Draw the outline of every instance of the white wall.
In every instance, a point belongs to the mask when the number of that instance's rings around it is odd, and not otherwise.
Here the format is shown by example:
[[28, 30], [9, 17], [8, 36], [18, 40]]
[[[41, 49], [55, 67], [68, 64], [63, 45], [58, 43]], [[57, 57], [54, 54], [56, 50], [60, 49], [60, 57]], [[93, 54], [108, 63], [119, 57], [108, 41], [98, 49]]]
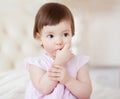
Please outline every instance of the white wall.
[[[32, 35], [33, 24], [34, 22], [34, 17], [38, 9], [43, 3], [51, 1], [55, 1], [60, 2], [65, 4], [70, 8], [73, 13], [75, 20], [76, 31], [76, 35], [73, 39], [73, 48], [75, 53], [79, 53], [83, 54], [90, 55], [91, 59], [90, 64], [92, 66], [120, 66], [120, 43], [119, 45], [120, 39], [120, 1], [118, 0], [79, 0], [75, 1], [71, 0], [0, 0], [0, 60], [1, 58], [0, 69], [4, 65], [11, 65], [10, 69], [13, 65], [21, 67], [21, 63], [24, 56], [32, 55], [34, 54], [33, 49], [37, 55], [39, 51], [37, 46], [33, 43], [29, 44], [29, 41], [34, 42]], [[18, 56], [17, 58], [14, 56]]]
[[[90, 8], [88, 8], [88, 12], [86, 11], [87, 12], [86, 17], [87, 15], [86, 21], [87, 19], [86, 25], [87, 23], [87, 34], [86, 32], [87, 38], [87, 42], [85, 47], [86, 47], [88, 53], [90, 54], [91, 58], [91, 65], [104, 66], [120, 66], [120, 43], [119, 45], [120, 39], [119, 40], [120, 36], [120, 1], [118, 0], [102, 0], [104, 1], [98, 0], [96, 1], [92, 0], [94, 1], [89, 4]], [[86, 41], [86, 37], [84, 35], [84, 41]]]

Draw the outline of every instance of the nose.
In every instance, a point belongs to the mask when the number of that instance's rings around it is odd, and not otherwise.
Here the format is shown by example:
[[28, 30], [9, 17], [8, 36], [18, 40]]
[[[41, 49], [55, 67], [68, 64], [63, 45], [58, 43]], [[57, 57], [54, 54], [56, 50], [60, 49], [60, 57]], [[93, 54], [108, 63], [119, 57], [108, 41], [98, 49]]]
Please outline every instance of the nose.
[[56, 43], [58, 45], [62, 45], [63, 43], [63, 42], [62, 38], [57, 38]]

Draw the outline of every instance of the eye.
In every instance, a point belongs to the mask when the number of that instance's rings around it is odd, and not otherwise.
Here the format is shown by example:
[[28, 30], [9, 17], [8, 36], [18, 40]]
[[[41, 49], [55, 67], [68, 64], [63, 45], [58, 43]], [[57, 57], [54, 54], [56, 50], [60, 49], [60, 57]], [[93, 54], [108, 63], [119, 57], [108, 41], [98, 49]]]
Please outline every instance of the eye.
[[65, 38], [66, 37], [69, 36], [69, 33], [64, 33]]
[[51, 34], [47, 35], [48, 38], [52, 38], [55, 37]]

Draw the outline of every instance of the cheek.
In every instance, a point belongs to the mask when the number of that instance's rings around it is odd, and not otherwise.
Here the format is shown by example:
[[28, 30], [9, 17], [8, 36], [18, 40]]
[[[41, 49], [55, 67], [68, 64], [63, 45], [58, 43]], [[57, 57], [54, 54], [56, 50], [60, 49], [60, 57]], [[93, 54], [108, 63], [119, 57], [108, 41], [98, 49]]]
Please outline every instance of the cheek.
[[49, 44], [43, 44], [44, 48], [47, 52], [52, 53], [53, 51], [53, 47]]
[[70, 44], [71, 46], [71, 39], [67, 40], [63, 43], [67, 44]]

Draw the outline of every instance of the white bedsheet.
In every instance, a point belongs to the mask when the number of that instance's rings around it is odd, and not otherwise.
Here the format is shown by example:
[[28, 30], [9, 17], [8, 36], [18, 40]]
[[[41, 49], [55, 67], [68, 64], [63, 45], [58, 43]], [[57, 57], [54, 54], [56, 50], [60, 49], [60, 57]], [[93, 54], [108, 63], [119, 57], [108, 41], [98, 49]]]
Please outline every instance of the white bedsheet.
[[[0, 73], [0, 99], [24, 99], [24, 95], [26, 87], [28, 81], [28, 77], [26, 72], [20, 71], [16, 71], [16, 70], [14, 71], [10, 71], [2, 73]], [[96, 84], [94, 80], [93, 82], [93, 92], [91, 98], [92, 99], [120, 99], [120, 89], [117, 89], [109, 88]]]
[[92, 84], [93, 84], [93, 91], [91, 99], [120, 99], [120, 89], [117, 89], [103, 86], [96, 83], [95, 82], [94, 80]]
[[0, 75], [0, 99], [24, 99], [24, 94], [27, 82], [28, 82], [28, 78], [26, 74], [26, 72], [18, 71], [10, 71], [2, 73]]

